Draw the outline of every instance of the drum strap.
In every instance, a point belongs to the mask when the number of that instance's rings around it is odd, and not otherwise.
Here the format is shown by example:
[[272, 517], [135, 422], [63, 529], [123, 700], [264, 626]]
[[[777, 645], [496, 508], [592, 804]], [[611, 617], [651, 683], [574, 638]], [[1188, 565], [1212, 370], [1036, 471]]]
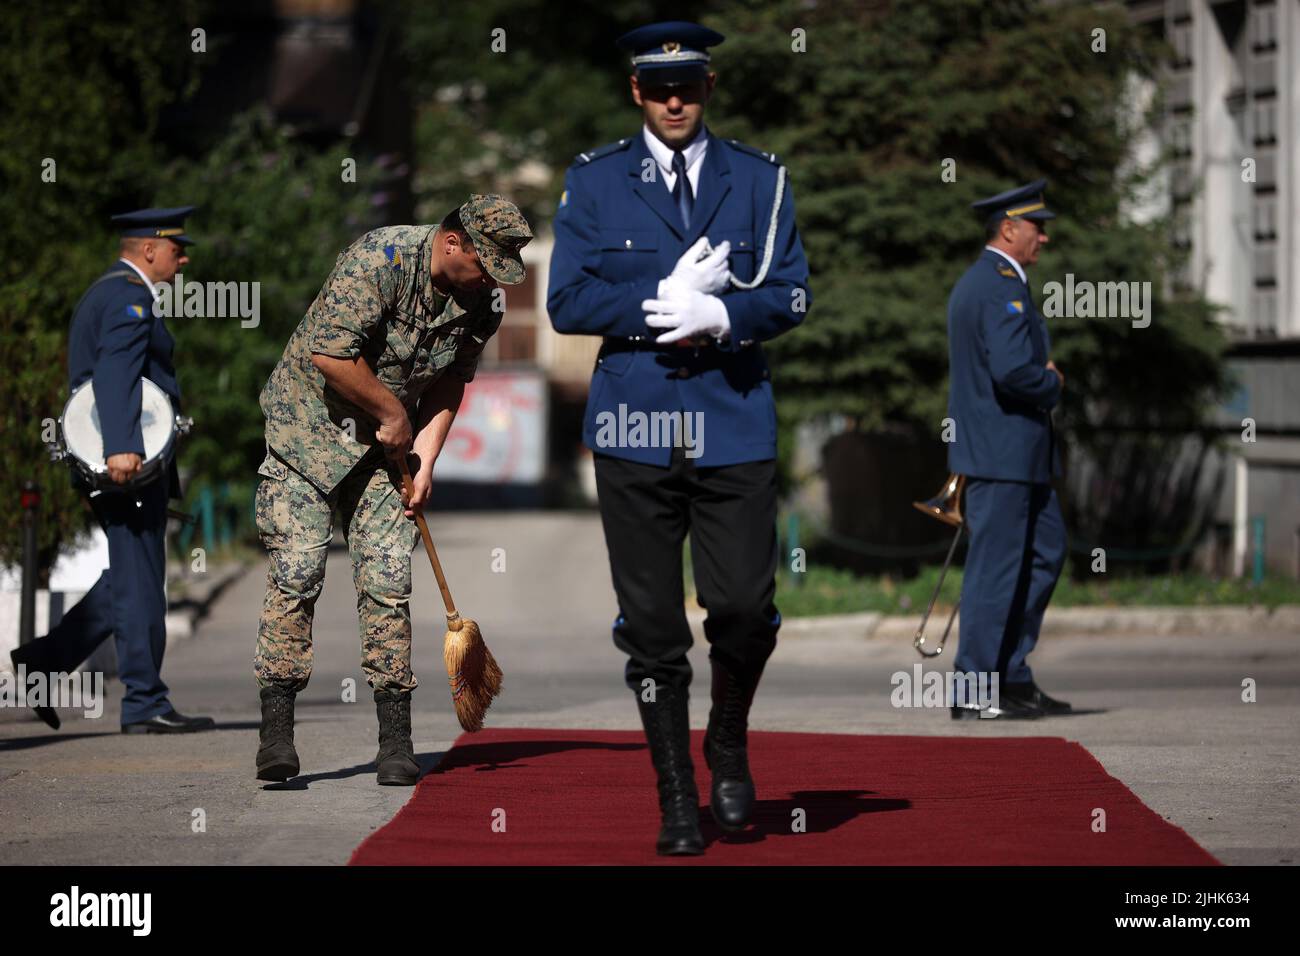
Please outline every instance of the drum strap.
[[128, 277], [135, 274], [133, 270], [125, 269], [106, 274], [96, 279], [86, 291], [78, 302], [73, 311], [74, 316], [78, 312], [85, 300], [93, 289], [99, 284], [108, 280], [123, 277]]

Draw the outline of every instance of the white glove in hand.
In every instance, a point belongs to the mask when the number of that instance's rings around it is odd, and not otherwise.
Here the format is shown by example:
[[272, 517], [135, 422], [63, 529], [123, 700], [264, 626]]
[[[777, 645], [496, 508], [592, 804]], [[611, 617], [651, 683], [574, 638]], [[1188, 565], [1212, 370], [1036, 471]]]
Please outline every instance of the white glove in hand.
[[694, 290], [676, 291], [668, 297], [642, 301], [641, 306], [646, 313], [646, 324], [651, 328], [669, 330], [656, 338], [656, 344], [668, 344], [705, 335], [719, 338], [731, 331], [729, 317], [725, 306], [720, 298]]
[[701, 237], [680, 258], [669, 277], [661, 281], [658, 290], [659, 298], [669, 297], [673, 286], [683, 287], [709, 295], [715, 295], [726, 289], [731, 275], [727, 262], [730, 250], [730, 242], [724, 241], [715, 249], [710, 248], [707, 237]]

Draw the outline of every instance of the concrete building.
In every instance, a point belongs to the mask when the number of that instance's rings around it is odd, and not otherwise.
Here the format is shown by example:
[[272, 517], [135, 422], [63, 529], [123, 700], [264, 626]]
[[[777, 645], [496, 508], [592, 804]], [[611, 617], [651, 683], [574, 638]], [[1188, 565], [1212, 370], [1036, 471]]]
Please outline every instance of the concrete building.
[[1132, 18], [1162, 36], [1172, 50], [1167, 79], [1163, 142], [1173, 155], [1165, 199], [1180, 216], [1179, 241], [1190, 254], [1181, 280], [1221, 307], [1233, 344], [1229, 357], [1241, 389], [1218, 411], [1228, 450], [1218, 463], [1229, 471], [1217, 504], [1218, 542], [1201, 562], [1238, 574], [1250, 572], [1257, 550], [1271, 572], [1300, 576], [1300, 146], [1300, 0], [1144, 0], [1127, 4]]

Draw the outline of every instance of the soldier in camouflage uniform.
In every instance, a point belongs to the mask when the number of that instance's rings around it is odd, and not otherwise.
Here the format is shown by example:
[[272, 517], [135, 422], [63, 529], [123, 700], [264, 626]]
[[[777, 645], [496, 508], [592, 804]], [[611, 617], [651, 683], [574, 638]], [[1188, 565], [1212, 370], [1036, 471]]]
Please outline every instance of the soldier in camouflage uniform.
[[[340, 255], [328, 279], [291, 338], [260, 397], [266, 420], [267, 452], [256, 497], [257, 524], [271, 558], [266, 595], [258, 632], [255, 666], [262, 702], [261, 744], [257, 757], [257, 778], [282, 781], [298, 773], [299, 763], [293, 744], [293, 701], [311, 677], [313, 608], [322, 588], [334, 509], [339, 511], [352, 562], [360, 626], [363, 670], [374, 692], [380, 726], [379, 783], [412, 785], [419, 773], [410, 738], [410, 694], [417, 682], [411, 669], [410, 558], [417, 530], [409, 519], [429, 498], [433, 466], [484, 346], [503, 316], [498, 283], [517, 284], [525, 278], [520, 250], [533, 236], [518, 208], [500, 196], [475, 195], [437, 226], [393, 226], [368, 232]], [[405, 503], [395, 457], [414, 452], [414, 497]]]

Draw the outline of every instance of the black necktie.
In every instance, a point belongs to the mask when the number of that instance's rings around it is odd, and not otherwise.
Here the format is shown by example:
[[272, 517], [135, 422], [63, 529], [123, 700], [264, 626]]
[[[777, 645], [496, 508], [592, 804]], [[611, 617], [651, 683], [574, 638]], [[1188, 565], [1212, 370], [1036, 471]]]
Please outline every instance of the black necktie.
[[673, 152], [672, 169], [676, 178], [672, 193], [686, 230], [690, 229], [691, 216], [693, 209], [694, 199], [693, 192], [686, 171], [686, 165], [683, 152], [678, 150]]

